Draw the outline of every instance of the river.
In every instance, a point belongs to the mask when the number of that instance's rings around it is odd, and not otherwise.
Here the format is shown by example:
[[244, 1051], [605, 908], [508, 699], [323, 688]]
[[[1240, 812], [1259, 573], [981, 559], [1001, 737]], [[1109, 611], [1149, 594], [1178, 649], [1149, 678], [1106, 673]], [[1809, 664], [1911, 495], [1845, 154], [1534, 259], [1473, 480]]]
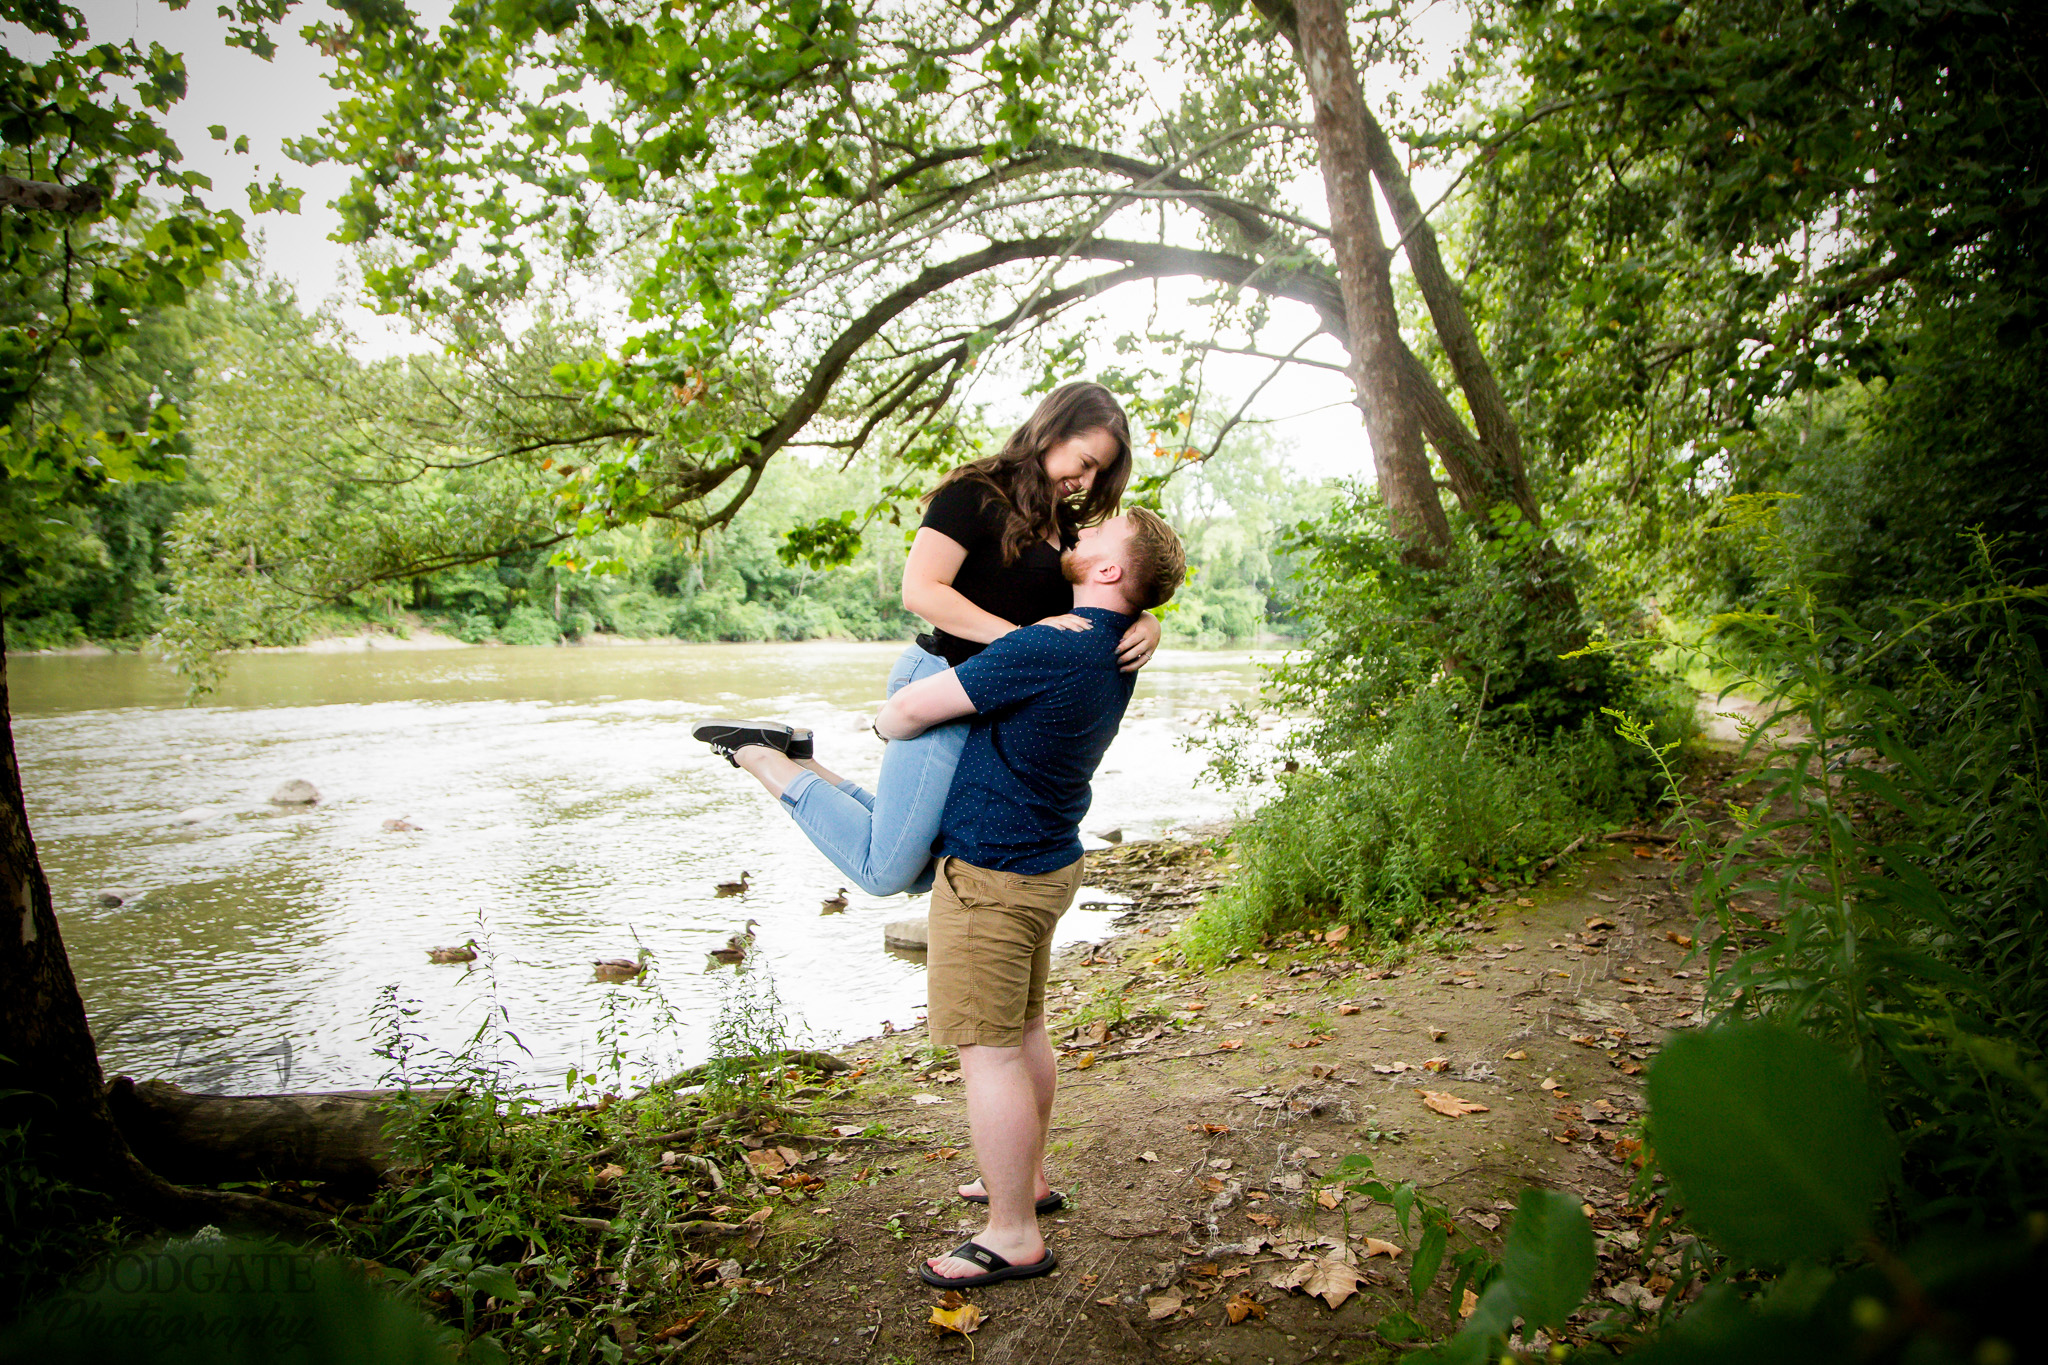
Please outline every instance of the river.
[[[799, 1042], [825, 1044], [913, 1022], [924, 1005], [922, 962], [884, 951], [883, 923], [922, 911], [924, 901], [849, 893], [846, 913], [819, 913], [843, 880], [754, 782], [688, 738], [691, 723], [715, 715], [790, 717], [815, 729], [820, 758], [858, 781], [872, 780], [881, 746], [865, 728], [898, 645], [818, 643], [258, 654], [235, 658], [219, 691], [192, 707], [169, 671], [140, 656], [9, 658], [14, 727], [33, 830], [107, 1071], [227, 1093], [365, 1087], [385, 1078], [400, 1017], [413, 1057], [460, 1052], [481, 1027], [485, 1059], [530, 1085], [559, 1088], [570, 1068], [598, 1072], [605, 1087], [635, 1083], [709, 1055], [717, 1020], [745, 1015], [770, 984]], [[1181, 743], [1219, 705], [1257, 699], [1260, 655], [1163, 650], [1143, 673], [1129, 714], [1098, 775], [1086, 831], [1141, 837], [1229, 818], [1233, 799], [1201, 780], [1202, 758]], [[1107, 935], [1115, 898], [1087, 889], [1061, 926], [1067, 942]], [[751, 917], [760, 923], [745, 975], [705, 957]], [[597, 981], [592, 959], [634, 956], [644, 945], [655, 967], [641, 982]], [[312, 807], [274, 807], [267, 797], [290, 778], [313, 782], [324, 798]], [[475, 938], [485, 954], [469, 966], [430, 964], [425, 949]], [[752, 873], [744, 897], [717, 898], [714, 884]], [[99, 902], [110, 885], [140, 893], [116, 908]], [[375, 1009], [385, 987], [404, 1016]]]

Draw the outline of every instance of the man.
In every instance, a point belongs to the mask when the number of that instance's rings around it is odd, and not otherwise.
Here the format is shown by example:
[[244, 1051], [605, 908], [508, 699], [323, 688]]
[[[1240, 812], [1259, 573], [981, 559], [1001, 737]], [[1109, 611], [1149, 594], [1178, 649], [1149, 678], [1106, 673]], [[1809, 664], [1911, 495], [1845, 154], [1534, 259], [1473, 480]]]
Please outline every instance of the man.
[[941, 822], [929, 923], [928, 1022], [931, 1041], [959, 1048], [970, 1130], [984, 1188], [962, 1187], [962, 1196], [990, 1206], [986, 1229], [951, 1253], [928, 1259], [918, 1273], [933, 1286], [963, 1288], [1046, 1274], [1058, 1263], [1037, 1229], [1037, 1215], [1064, 1202], [1049, 1188], [1043, 1164], [1056, 1084], [1056, 1065], [1045, 1029], [1044, 999], [1054, 925], [1073, 900], [1081, 879], [1080, 822], [1088, 807], [1093, 772], [1117, 731], [1135, 680], [1118, 668], [1117, 643], [1136, 615], [1169, 599], [1185, 575], [1184, 553], [1174, 532], [1153, 512], [1135, 509], [1083, 532], [1061, 564], [1074, 589], [1074, 611], [1092, 624], [1084, 633], [1034, 625], [1005, 635], [959, 666], [903, 687], [882, 707], [875, 728], [886, 739], [905, 739], [959, 717], [974, 717]]

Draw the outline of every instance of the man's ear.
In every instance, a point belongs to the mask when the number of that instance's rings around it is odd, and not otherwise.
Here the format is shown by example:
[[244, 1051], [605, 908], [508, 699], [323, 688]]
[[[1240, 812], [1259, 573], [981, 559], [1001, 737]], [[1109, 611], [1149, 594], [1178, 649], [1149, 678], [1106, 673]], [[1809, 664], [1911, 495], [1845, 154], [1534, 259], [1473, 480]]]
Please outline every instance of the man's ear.
[[1108, 584], [1121, 583], [1127, 573], [1121, 562], [1113, 558], [1106, 558], [1095, 566], [1092, 572], [1098, 581]]

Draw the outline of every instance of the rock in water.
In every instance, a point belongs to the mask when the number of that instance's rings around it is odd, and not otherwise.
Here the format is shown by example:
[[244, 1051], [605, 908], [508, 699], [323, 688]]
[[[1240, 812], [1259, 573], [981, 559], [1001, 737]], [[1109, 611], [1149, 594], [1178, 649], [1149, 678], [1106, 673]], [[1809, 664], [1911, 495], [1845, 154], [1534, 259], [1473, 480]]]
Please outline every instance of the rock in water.
[[170, 823], [177, 825], [196, 825], [218, 817], [222, 812], [221, 808], [205, 807], [194, 807], [180, 812], [172, 817]]
[[124, 887], [105, 887], [96, 892], [96, 898], [99, 904], [109, 907], [115, 907], [138, 899], [143, 894], [139, 889]]
[[923, 951], [928, 948], [928, 920], [925, 915], [888, 922], [884, 928], [885, 945], [890, 948], [902, 950]]
[[292, 779], [282, 784], [268, 799], [270, 803], [277, 805], [309, 805], [318, 803], [321, 799], [321, 794], [313, 784], [302, 779]]
[[1111, 844], [1120, 844], [1124, 838], [1124, 831], [1120, 827], [1100, 832], [1095, 836]]

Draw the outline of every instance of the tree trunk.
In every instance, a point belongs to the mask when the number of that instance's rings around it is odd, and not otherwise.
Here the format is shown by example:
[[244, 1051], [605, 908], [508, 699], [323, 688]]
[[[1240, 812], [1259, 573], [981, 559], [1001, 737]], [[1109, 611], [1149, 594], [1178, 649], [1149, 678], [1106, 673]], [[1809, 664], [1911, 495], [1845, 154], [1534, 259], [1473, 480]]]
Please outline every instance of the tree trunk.
[[[396, 1146], [387, 1130], [394, 1116], [392, 1105], [402, 1092], [370, 1090], [243, 1096], [192, 1093], [159, 1079], [138, 1084], [121, 1075], [107, 1089], [109, 1107], [135, 1154], [168, 1179], [204, 1183], [269, 1179], [316, 1180], [366, 1188], [380, 1183], [397, 1161]], [[454, 1091], [414, 1091], [414, 1098], [431, 1102]]]
[[1377, 478], [1393, 531], [1411, 562], [1436, 565], [1451, 542], [1450, 531], [1430, 470], [1417, 409], [1404, 395], [1403, 353], [1390, 275], [1391, 255], [1379, 227], [1363, 125], [1367, 116], [1341, 6], [1334, 0], [1307, 0], [1296, 7], [1300, 58], [1313, 104], [1323, 177], [1330, 210], [1333, 245], [1350, 338], [1350, 370], [1373, 450]]
[[99, 190], [90, 186], [66, 186], [49, 182], [34, 181], [12, 176], [0, 176], [0, 206], [24, 210], [38, 210], [76, 215], [96, 210], [101, 206], [102, 196]]
[[30, 1125], [32, 1158], [46, 1163], [52, 1174], [115, 1197], [142, 1219], [166, 1226], [225, 1221], [304, 1229], [317, 1225], [320, 1216], [248, 1195], [180, 1189], [150, 1170], [132, 1152], [108, 1110], [96, 1048], [62, 941], [50, 894], [29, 827], [12, 736], [4, 649], [0, 649], [0, 1097], [0, 1118]]

